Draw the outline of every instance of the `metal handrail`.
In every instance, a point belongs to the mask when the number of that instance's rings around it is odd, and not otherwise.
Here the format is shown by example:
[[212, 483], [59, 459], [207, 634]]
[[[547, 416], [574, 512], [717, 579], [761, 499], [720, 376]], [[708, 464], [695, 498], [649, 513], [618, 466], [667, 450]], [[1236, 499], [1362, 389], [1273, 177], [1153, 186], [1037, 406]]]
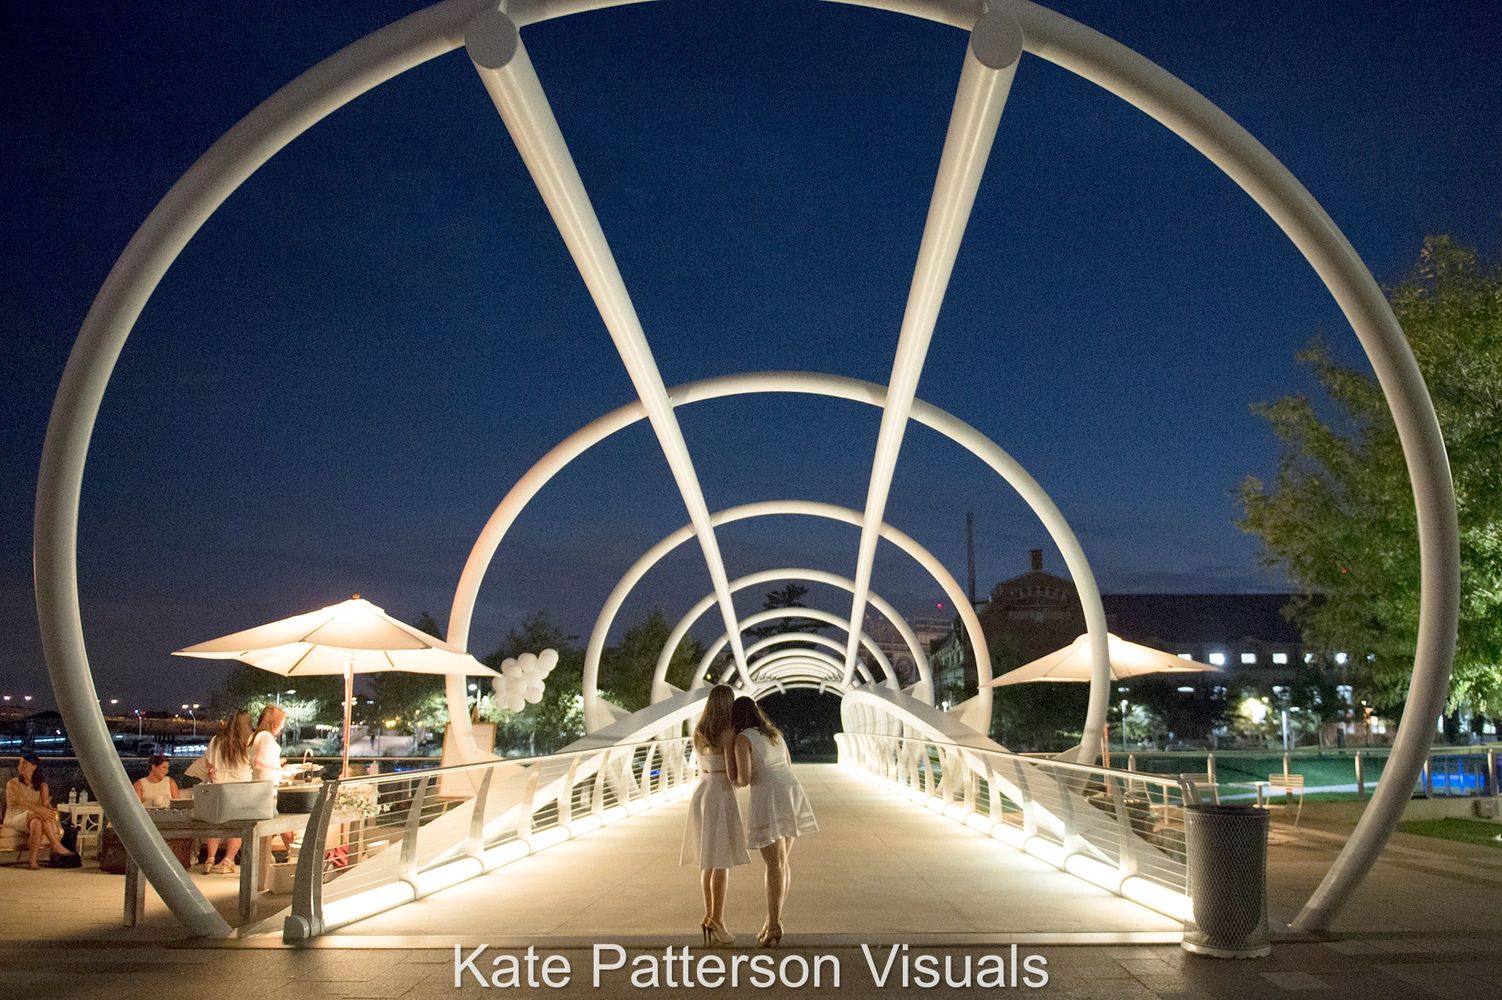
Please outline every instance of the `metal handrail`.
[[283, 926], [284, 941], [301, 943], [335, 928], [413, 900], [690, 792], [695, 772], [691, 739], [674, 738], [625, 743], [526, 758], [490, 760], [422, 770], [333, 779], [324, 783], [310, 815], [295, 874], [291, 907]]
[[1179, 919], [1188, 913], [1184, 806], [1199, 801], [1194, 783], [1174, 776], [1146, 774], [1029, 756], [925, 736], [846, 731], [836, 736], [841, 762], [867, 772], [900, 793], [956, 821], [1009, 844], [1083, 880]]

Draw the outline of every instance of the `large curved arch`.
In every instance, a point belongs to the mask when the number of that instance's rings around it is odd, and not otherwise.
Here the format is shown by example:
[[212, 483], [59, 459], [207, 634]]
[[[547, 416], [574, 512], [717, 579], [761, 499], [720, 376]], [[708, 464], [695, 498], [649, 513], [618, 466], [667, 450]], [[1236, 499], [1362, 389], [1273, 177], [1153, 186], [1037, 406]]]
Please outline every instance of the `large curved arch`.
[[[749, 628], [766, 622], [789, 618], [798, 618], [822, 621], [849, 634], [852, 625], [849, 621], [831, 612], [813, 608], [778, 608], [758, 611], [742, 620], [742, 628]], [[728, 643], [728, 636], [722, 634], [706, 648], [694, 673], [694, 677], [689, 690], [695, 690], [703, 685], [714, 660], [724, 649]], [[859, 642], [872, 652], [878, 648], [874, 640], [862, 630]], [[720, 683], [728, 683], [736, 671], [730, 668], [720, 679]], [[862, 674], [869, 683], [877, 683], [874, 677], [861, 666]]]
[[[824, 584], [853, 592], [854, 582], [829, 571], [789, 567], [755, 572], [729, 582], [732, 595], [749, 587], [781, 580], [792, 580]], [[666, 674], [674, 654], [691, 627], [713, 604], [716, 595], [711, 594], [697, 602], [676, 624], [665, 643], [656, 665], [652, 686], [654, 699], [667, 694]], [[913, 656], [920, 673], [920, 680], [932, 688], [932, 676], [922, 644], [910, 626], [887, 600], [871, 593], [870, 602], [897, 630]], [[891, 665], [888, 661], [884, 666], [890, 677]]]
[[[774, 646], [795, 642], [808, 643], [830, 649], [842, 654], [845, 647], [825, 636], [814, 633], [791, 631], [778, 633], [759, 640], [746, 647], [745, 652], [749, 663], [754, 654]], [[871, 653], [877, 665], [883, 672], [883, 678], [895, 678], [896, 674], [891, 662], [879, 646], [870, 646], [866, 649]], [[874, 681], [874, 677], [866, 679]]]
[[[242, 119], [189, 168], [132, 236], [89, 310], [65, 367], [44, 442], [37, 487], [34, 559], [38, 613], [44, 652], [56, 699], [84, 771], [128, 848], [170, 909], [196, 934], [223, 935], [229, 928], [183, 873], [148, 819], [115, 755], [90, 671], [80, 612], [77, 573], [77, 528], [84, 467], [99, 408], [124, 344], [150, 295], [193, 234], [246, 178], [315, 122], [387, 80], [462, 45], [464, 26], [491, 0], [443, 0], [358, 40], [291, 81]], [[1443, 706], [1454, 650], [1459, 604], [1459, 536], [1453, 487], [1440, 428], [1421, 373], [1382, 291], [1344, 235], [1304, 187], [1261, 144], [1210, 101], [1145, 57], [1068, 18], [1024, 0], [1007, 5], [1025, 32], [1025, 50], [1095, 83], [1151, 116], [1190, 144], [1247, 192], [1303, 254], [1337, 302], [1371, 361], [1398, 431], [1414, 495], [1419, 537], [1421, 592], [1414, 672], [1385, 782], [1380, 786], [1334, 865], [1294, 923], [1305, 930], [1327, 927], [1391, 835], [1432, 741], [1433, 723]], [[917, 16], [963, 28], [972, 24], [983, 6], [973, 0], [838, 0]], [[1107, 674], [1103, 613], [1097, 638], [1092, 602], [1085, 600], [1095, 666], [1083, 749], [1095, 750], [1094, 732], [1104, 720]], [[520, 26], [589, 9], [622, 5], [635, 0], [511, 0], [506, 12]], [[1070, 563], [1083, 601], [1086, 597], [1077, 567]]]
[[[582, 682], [584, 692], [586, 724], [590, 724], [592, 710], [596, 724], [604, 724], [603, 716], [608, 713], [598, 696], [599, 666], [608, 633], [627, 596], [644, 575], [675, 547], [692, 537], [689, 526], [674, 531], [647, 550], [623, 575], [603, 604], [587, 645]], [[962, 587], [937, 558], [913, 538], [885, 523], [880, 530], [880, 536], [903, 550], [925, 569], [955, 606], [963, 622], [978, 665], [979, 693], [975, 700], [975, 715], [985, 717], [980, 729], [989, 728], [992, 689], [985, 684], [992, 679], [989, 651], [981, 624]], [[710, 523], [714, 528], [739, 520], [772, 515], [810, 516], [840, 521], [859, 527], [863, 516], [856, 510], [822, 502], [801, 500], [769, 500], [733, 507], [711, 514]], [[665, 666], [654, 678], [654, 686], [665, 678]], [[472, 608], [475, 595], [471, 594], [467, 600]], [[812, 376], [820, 382], [826, 377]]]
[[788, 649], [762, 657], [753, 665], [748, 662], [748, 668], [754, 680], [778, 677], [789, 667], [795, 667], [812, 675], [819, 675], [832, 668], [839, 671], [829, 677], [843, 688], [843, 662], [834, 660], [832, 656], [817, 650], [799, 649]]

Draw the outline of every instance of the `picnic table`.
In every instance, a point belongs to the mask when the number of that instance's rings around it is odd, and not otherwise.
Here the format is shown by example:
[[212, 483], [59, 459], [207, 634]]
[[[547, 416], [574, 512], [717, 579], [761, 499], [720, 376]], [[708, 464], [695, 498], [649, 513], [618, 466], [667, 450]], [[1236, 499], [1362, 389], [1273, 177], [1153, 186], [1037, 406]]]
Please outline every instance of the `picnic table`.
[[[189, 811], [182, 809], [149, 810], [148, 814], [164, 839], [191, 838], [196, 842], [209, 838], [226, 839], [238, 837], [242, 839], [237, 927], [252, 923], [256, 893], [266, 890], [270, 871], [262, 847], [273, 836], [283, 834], [302, 834], [311, 816], [307, 813], [285, 813], [266, 819], [208, 823], [194, 819]], [[145, 882], [134, 859], [127, 854], [125, 881], [124, 926], [136, 926], [144, 909]], [[335, 811], [331, 817], [331, 831], [345, 824], [357, 824], [361, 817], [355, 812]]]

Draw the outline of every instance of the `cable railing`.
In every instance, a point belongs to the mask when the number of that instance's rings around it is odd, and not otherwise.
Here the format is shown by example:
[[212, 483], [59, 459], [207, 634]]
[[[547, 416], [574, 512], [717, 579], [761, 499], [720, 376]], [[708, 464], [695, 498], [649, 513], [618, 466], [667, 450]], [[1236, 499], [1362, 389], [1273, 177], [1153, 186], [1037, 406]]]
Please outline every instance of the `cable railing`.
[[1190, 776], [1173, 776], [1121, 771], [975, 747], [915, 736], [842, 733], [837, 735], [841, 762], [872, 775], [902, 795], [1093, 884], [1180, 920], [1188, 914], [1184, 805], [1198, 802], [1209, 793]]
[[291, 910], [282, 927], [285, 942], [300, 942], [456, 884], [618, 820], [691, 793], [697, 774], [690, 739], [679, 738], [624, 744], [529, 758], [491, 760], [478, 763], [325, 781], [312, 810], [296, 861]]

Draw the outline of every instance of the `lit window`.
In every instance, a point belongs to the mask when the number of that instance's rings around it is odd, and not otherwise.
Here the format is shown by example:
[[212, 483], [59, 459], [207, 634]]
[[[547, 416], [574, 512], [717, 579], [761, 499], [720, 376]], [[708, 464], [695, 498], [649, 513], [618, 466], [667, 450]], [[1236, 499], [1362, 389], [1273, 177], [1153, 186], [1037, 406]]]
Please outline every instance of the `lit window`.
[[1180, 652], [1176, 654], [1178, 658], [1186, 660], [1192, 660], [1192, 655], [1187, 652]]
[[1303, 660], [1305, 664], [1312, 664], [1314, 660], [1314, 655], [1311, 653], [1305, 653]]
[[1211, 665], [1216, 666], [1224, 666], [1226, 662], [1226, 656], [1224, 653], [1217, 652], [1209, 654], [1208, 660]]
[[1257, 661], [1257, 657], [1255, 653], [1242, 653], [1240, 656], [1240, 662], [1244, 665], [1254, 665]]
[[1338, 696], [1348, 705], [1353, 704], [1353, 687], [1350, 685], [1338, 685], [1337, 690]]
[[1339, 665], [1345, 665], [1348, 661], [1348, 654], [1345, 652], [1337, 652], [1335, 655], [1335, 662]]
[[1272, 662], [1276, 665], [1286, 665], [1289, 661], [1288, 653], [1279, 652], [1272, 654]]

